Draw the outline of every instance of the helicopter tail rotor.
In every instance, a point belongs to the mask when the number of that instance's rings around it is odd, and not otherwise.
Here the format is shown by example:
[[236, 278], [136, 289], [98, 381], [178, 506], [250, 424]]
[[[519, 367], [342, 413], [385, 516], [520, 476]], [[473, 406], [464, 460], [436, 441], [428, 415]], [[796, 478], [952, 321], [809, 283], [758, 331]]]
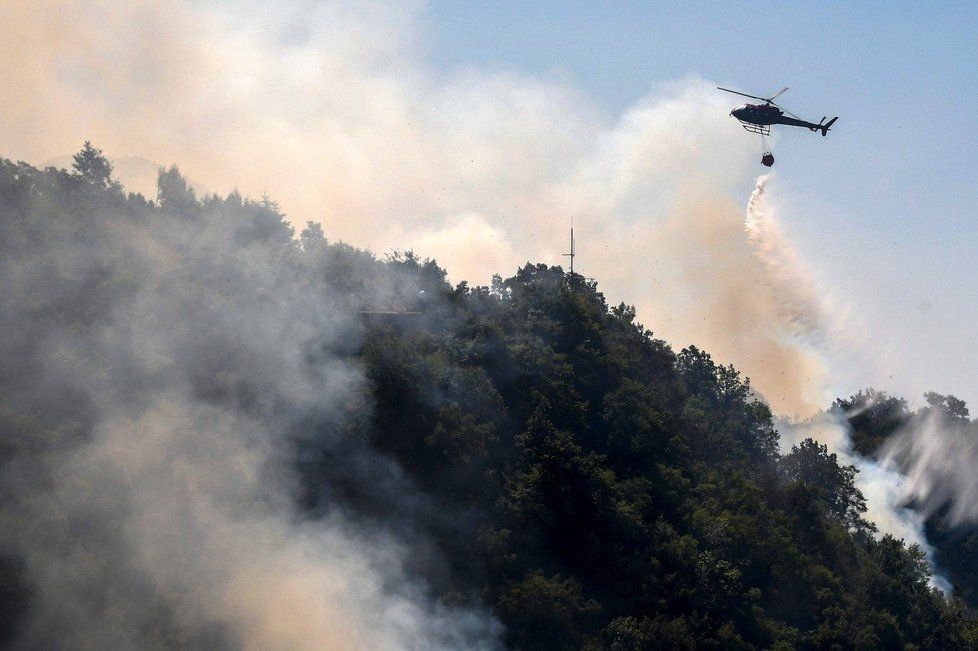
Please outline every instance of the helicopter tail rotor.
[[832, 118], [829, 122], [824, 125], [820, 127], [824, 138], [827, 134], [827, 133], [831, 126], [835, 123], [838, 118], [838, 116]]

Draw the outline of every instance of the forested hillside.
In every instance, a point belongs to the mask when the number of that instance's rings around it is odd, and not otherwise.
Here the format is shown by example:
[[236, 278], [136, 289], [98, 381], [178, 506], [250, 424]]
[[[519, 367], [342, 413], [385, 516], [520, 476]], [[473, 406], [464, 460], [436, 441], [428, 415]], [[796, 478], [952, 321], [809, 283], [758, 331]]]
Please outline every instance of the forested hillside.
[[[249, 623], [267, 611], [238, 607], [239, 577], [265, 567], [267, 556], [302, 540], [300, 559], [328, 548], [336, 531], [374, 550], [365, 563], [378, 585], [356, 587], [364, 569], [342, 574], [364, 604], [378, 604], [379, 622], [403, 618], [389, 645], [539, 649], [756, 648], [960, 648], [978, 645], [978, 633], [964, 603], [931, 588], [924, 552], [874, 530], [850, 468], [811, 439], [782, 456], [771, 413], [739, 373], [694, 347], [675, 352], [637, 320], [633, 308], [607, 301], [595, 283], [557, 268], [531, 263], [487, 287], [451, 286], [436, 262], [401, 252], [382, 257], [330, 240], [315, 223], [296, 234], [270, 198], [196, 197], [175, 167], [161, 172], [158, 198], [125, 195], [100, 151], [86, 145], [71, 172], [0, 160], [0, 571], [0, 635], [10, 648], [255, 648]], [[838, 403], [853, 418], [855, 449], [869, 456], [910, 416], [904, 403], [886, 396], [862, 411], [865, 395]], [[959, 593], [974, 606], [973, 534], [939, 546]], [[251, 541], [273, 526], [284, 532], [265, 548]], [[251, 590], [279, 589], [259, 580]]]

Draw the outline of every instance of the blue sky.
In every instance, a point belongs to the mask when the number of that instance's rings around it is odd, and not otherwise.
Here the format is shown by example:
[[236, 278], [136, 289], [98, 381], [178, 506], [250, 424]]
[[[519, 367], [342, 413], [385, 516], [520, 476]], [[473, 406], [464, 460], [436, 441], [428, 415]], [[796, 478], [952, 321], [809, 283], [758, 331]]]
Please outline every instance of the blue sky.
[[975, 343], [978, 243], [978, 3], [926, 3], [643, 3], [516, 2], [462, 3], [434, 0], [427, 11], [428, 52], [433, 65], [446, 71], [466, 66], [515, 71], [574, 85], [611, 114], [620, 112], [661, 83], [693, 76], [759, 95], [790, 86], [781, 105], [804, 118], [840, 115], [839, 123], [825, 140], [807, 131], [784, 129], [775, 145], [776, 173], [790, 205], [783, 218], [798, 248], [813, 267], [846, 297], [876, 338], [884, 338], [895, 359], [893, 372], [904, 377], [894, 387], [930, 388], [978, 400], [978, 347]]

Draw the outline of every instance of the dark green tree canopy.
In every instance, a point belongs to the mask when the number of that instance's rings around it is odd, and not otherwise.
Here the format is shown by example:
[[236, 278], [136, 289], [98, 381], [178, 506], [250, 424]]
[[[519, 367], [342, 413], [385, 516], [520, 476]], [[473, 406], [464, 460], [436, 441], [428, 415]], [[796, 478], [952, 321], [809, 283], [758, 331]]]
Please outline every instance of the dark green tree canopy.
[[789, 481], [801, 482], [811, 489], [830, 516], [838, 519], [851, 529], [856, 530], [870, 526], [860, 518], [867, 510], [865, 498], [855, 486], [855, 475], [859, 472], [853, 465], [839, 465], [836, 453], [829, 453], [827, 446], [808, 438], [792, 448], [791, 452], [781, 459], [780, 468]]

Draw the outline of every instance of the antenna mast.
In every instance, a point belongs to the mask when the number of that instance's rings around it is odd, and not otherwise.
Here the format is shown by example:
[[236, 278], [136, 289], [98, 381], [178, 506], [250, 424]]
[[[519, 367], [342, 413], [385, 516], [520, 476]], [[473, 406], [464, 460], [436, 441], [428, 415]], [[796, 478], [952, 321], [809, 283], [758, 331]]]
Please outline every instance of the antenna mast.
[[571, 226], [570, 233], [570, 252], [562, 254], [562, 255], [570, 258], [570, 274], [573, 275], [574, 273], [575, 244], [573, 226]]

